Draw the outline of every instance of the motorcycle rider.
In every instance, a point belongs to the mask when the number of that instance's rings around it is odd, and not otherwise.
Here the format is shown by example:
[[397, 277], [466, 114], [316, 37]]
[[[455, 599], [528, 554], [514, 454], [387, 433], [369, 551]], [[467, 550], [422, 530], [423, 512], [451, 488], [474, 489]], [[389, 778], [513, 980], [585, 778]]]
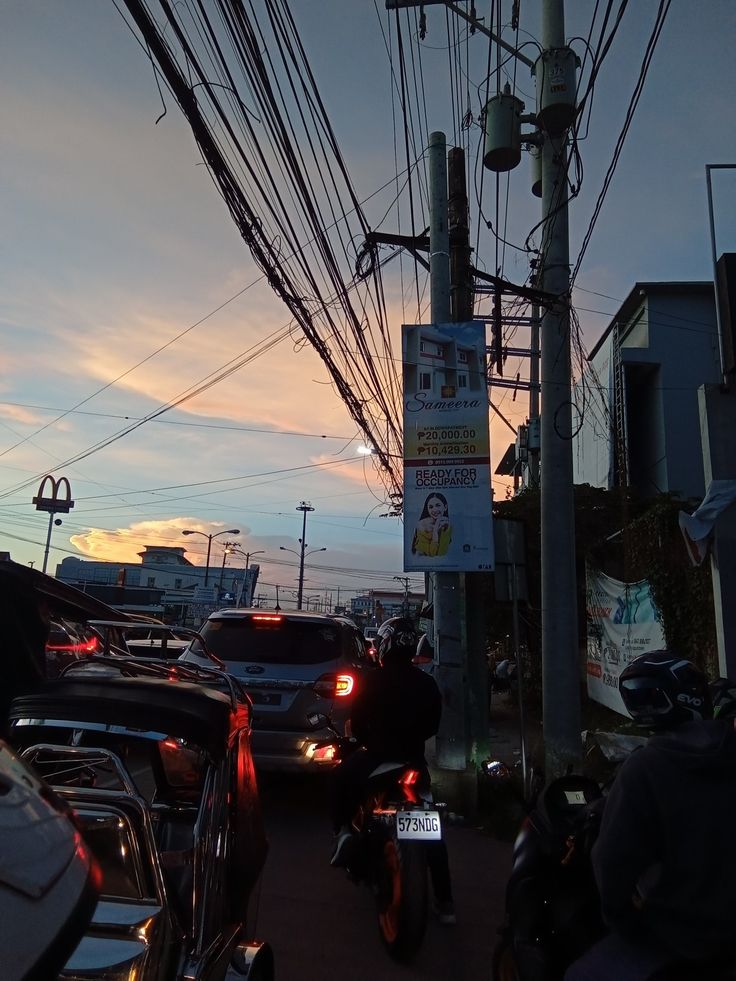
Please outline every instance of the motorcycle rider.
[[[335, 843], [330, 865], [342, 866], [352, 837], [351, 820], [360, 802], [365, 783], [375, 768], [383, 762], [401, 759], [428, 775], [424, 753], [426, 740], [438, 732], [442, 707], [440, 691], [434, 679], [411, 663], [418, 646], [418, 636], [412, 621], [405, 617], [394, 617], [381, 624], [376, 639], [380, 668], [365, 675], [353, 702], [349, 723], [350, 733], [362, 747], [347, 758], [336, 770], [333, 784], [332, 813]], [[427, 845], [427, 858], [434, 891], [436, 911], [442, 923], [453, 924], [455, 919], [446, 847], [443, 840]]]
[[611, 932], [568, 969], [564, 981], [636, 981], [668, 977], [668, 969], [692, 962], [705, 978], [716, 963], [736, 953], [733, 918], [736, 901], [736, 835], [736, 733], [732, 719], [713, 720], [711, 699], [706, 677], [692, 663], [671, 651], [663, 650], [641, 655], [630, 663], [620, 675], [620, 692], [631, 717], [643, 727], [669, 731], [651, 738], [645, 747], [632, 753], [619, 770], [605, 806], [599, 838], [591, 854], [600, 894], [603, 918]]

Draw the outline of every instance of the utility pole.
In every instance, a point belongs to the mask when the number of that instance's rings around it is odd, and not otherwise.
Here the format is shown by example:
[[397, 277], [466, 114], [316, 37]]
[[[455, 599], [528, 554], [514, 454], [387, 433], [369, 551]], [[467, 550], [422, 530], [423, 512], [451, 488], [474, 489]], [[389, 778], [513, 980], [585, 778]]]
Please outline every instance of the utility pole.
[[[431, 573], [434, 616], [435, 646], [438, 661], [437, 680], [443, 694], [444, 706], [440, 729], [436, 739], [436, 755], [438, 767], [463, 772], [467, 762], [466, 749], [464, 615], [464, 591], [460, 573]], [[451, 301], [450, 244], [448, 213], [448, 176], [446, 138], [443, 132], [433, 132], [429, 139], [430, 219], [430, 275], [431, 319], [434, 324], [450, 322], [452, 314]]]
[[[458, 622], [464, 679], [464, 718], [458, 735], [462, 734], [465, 744], [465, 764], [471, 759], [475, 764], [487, 757], [489, 749], [489, 705], [487, 695], [487, 664], [485, 656], [486, 632], [486, 605], [483, 593], [484, 577], [476, 573], [461, 573], [457, 575], [458, 585], [457, 594]], [[448, 224], [450, 248], [451, 288], [451, 318], [453, 322], [471, 322], [474, 314], [474, 285], [471, 254], [466, 177], [465, 154], [462, 148], [454, 147], [448, 153]], [[493, 507], [489, 492], [488, 508]]]
[[302, 501], [296, 510], [303, 512], [303, 521], [302, 536], [300, 540], [301, 549], [300, 550], [300, 560], [298, 590], [297, 609], [302, 610], [303, 589], [304, 575], [304, 564], [306, 544], [306, 523], [307, 513], [315, 510], [308, 502]]
[[[567, 125], [547, 121], [542, 150], [542, 195], [544, 219], [541, 254], [541, 288], [558, 299], [541, 317], [541, 504], [543, 706], [546, 776], [550, 778], [563, 774], [570, 763], [578, 762], [581, 755], [581, 728], [572, 449], [571, 355], [569, 301], [570, 280], [567, 181]], [[544, 0], [542, 15], [542, 54], [537, 64], [537, 87], [544, 86], [544, 75], [557, 51], [565, 49], [564, 0]]]
[[[435, 572], [430, 574], [434, 612], [434, 645], [437, 652], [437, 677], [445, 705], [439, 730], [435, 743], [438, 766], [450, 770], [465, 770], [465, 756], [464, 679], [462, 642], [460, 632], [460, 575], [455, 572]], [[448, 323], [451, 316], [450, 293], [450, 239], [447, 210], [447, 147], [444, 133], [434, 132], [429, 136], [429, 277], [432, 323], [439, 324]]]
[[394, 580], [403, 584], [403, 591], [402, 612], [403, 616], [407, 616], [409, 611], [408, 597], [409, 589], [410, 577], [393, 576]]

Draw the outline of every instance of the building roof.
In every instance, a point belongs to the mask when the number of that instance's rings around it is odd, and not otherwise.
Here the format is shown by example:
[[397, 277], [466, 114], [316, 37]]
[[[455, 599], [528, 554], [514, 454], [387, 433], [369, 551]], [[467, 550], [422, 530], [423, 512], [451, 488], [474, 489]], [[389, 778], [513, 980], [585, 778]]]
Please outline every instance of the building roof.
[[714, 294], [714, 286], [712, 281], [686, 281], [664, 282], [657, 281], [653, 282], [637, 282], [632, 289], [588, 355], [588, 361], [591, 361], [598, 352], [616, 324], [621, 322], [626, 323], [631, 320], [647, 295], [658, 294], [667, 294], [671, 295], [700, 293], [701, 294]]

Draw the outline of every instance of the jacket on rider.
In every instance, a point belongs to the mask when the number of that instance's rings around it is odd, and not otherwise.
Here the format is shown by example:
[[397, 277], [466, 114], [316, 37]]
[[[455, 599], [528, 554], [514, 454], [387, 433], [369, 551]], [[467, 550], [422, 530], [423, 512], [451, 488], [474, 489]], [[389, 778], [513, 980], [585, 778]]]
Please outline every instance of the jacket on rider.
[[351, 717], [351, 733], [368, 751], [371, 755], [421, 761], [424, 757], [424, 742], [438, 731], [441, 713], [441, 695], [434, 679], [405, 660], [386, 661], [380, 669], [367, 673], [352, 706]]
[[[617, 775], [606, 804], [599, 838], [593, 850], [593, 862], [601, 896], [603, 916], [608, 926], [635, 941], [646, 934], [683, 959], [698, 960], [727, 953], [734, 949], [734, 912], [736, 904], [736, 736], [732, 722], [703, 720], [685, 723], [672, 732], [651, 738], [646, 746], [630, 755]], [[636, 891], [641, 897], [641, 909], [631, 903]]]

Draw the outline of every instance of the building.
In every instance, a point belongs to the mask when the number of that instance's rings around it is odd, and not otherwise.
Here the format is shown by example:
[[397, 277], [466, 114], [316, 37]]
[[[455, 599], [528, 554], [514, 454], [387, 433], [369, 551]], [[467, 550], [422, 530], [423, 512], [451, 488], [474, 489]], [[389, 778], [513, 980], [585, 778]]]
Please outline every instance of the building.
[[[161, 596], [160, 603], [165, 611], [166, 619], [177, 622], [200, 621], [213, 609], [223, 604], [251, 605], [260, 567], [252, 563], [248, 570], [240, 568], [212, 567], [208, 569], [193, 564], [185, 556], [186, 549], [181, 547], [147, 546], [140, 555], [141, 563], [119, 563], [80, 559], [73, 556], [66, 557], [56, 567], [56, 577], [83, 588], [85, 584], [94, 584], [158, 590]], [[152, 615], [160, 615], [159, 611], [150, 610]], [[205, 577], [209, 582], [205, 588]]]
[[407, 327], [405, 335], [404, 370], [404, 391], [409, 392], [423, 392], [435, 398], [460, 397], [472, 392], [476, 397], [485, 387], [483, 354], [476, 346], [463, 344], [456, 338], [431, 325]]
[[417, 617], [425, 598], [424, 594], [412, 593], [406, 594], [402, 591], [391, 591], [373, 590], [368, 593], [357, 596], [350, 601], [351, 614], [368, 625], [380, 624], [388, 618], [406, 613], [412, 617]]
[[592, 350], [582, 382], [575, 386], [573, 399], [580, 428], [573, 440], [574, 481], [604, 488], [627, 485], [647, 496], [667, 491], [684, 497], [702, 497], [705, 492], [697, 389], [704, 384], [720, 383], [721, 376], [714, 288], [711, 282], [642, 282], [636, 284]]

